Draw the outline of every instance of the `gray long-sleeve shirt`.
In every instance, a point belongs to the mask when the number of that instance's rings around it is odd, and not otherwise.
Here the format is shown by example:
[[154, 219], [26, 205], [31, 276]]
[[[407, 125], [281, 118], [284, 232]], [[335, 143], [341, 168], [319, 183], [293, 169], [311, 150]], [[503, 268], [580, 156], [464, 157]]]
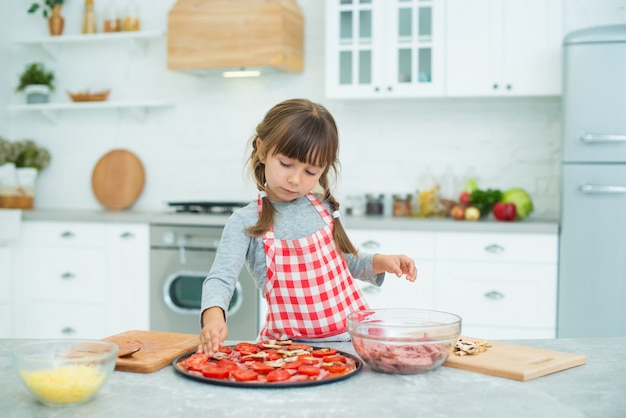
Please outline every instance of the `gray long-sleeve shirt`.
[[[257, 288], [264, 290], [267, 278], [267, 268], [265, 252], [262, 237], [254, 238], [248, 236], [244, 229], [256, 224], [258, 220], [258, 207], [256, 200], [248, 205], [235, 211], [225, 225], [213, 264], [207, 277], [203, 282], [202, 291], [201, 311], [217, 305], [226, 313], [239, 275], [245, 263], [255, 281]], [[325, 226], [324, 221], [308, 198], [304, 196], [292, 202], [272, 202], [277, 211], [274, 223], [274, 234], [276, 239], [294, 240], [308, 236]], [[348, 268], [353, 277], [378, 286], [382, 285], [385, 273], [373, 274], [373, 254], [360, 253], [358, 258], [347, 253], [346, 257]], [[328, 204], [324, 202], [325, 207], [330, 211]]]

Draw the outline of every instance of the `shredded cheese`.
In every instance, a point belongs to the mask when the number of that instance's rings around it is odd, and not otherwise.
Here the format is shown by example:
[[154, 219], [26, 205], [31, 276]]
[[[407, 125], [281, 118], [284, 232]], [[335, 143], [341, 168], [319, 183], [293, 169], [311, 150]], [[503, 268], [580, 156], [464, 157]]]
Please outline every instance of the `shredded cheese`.
[[83, 401], [91, 395], [101, 386], [107, 376], [99, 371], [98, 366], [92, 365], [69, 365], [56, 368], [33, 371], [21, 371], [19, 372], [26, 385], [37, 395], [46, 401], [52, 403], [73, 403]]

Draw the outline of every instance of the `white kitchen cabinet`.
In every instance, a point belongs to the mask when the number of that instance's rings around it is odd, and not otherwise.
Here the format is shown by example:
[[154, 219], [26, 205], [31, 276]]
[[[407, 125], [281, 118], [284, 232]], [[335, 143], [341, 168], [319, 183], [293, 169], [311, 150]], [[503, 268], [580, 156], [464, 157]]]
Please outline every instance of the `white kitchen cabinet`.
[[433, 292], [434, 250], [435, 235], [431, 232], [399, 231], [354, 229], [348, 231], [348, 235], [355, 246], [362, 252], [374, 254], [405, 254], [415, 261], [418, 272], [417, 281], [409, 282], [403, 277], [399, 278], [393, 274], [386, 274], [384, 282], [380, 288], [360, 280], [355, 281], [362, 291], [370, 308], [414, 308], [429, 309], [433, 307], [434, 296]]
[[557, 234], [446, 233], [439, 232], [436, 237], [435, 290], [435, 307], [440, 310], [454, 312], [463, 318], [463, 334], [471, 337], [496, 339], [519, 338], [554, 338], [556, 334], [558, 240]]
[[15, 249], [20, 232], [21, 226], [21, 210], [9, 209], [0, 209], [0, 338], [8, 338], [13, 336], [14, 320], [14, 307], [15, 309], [13, 286], [13, 279]]
[[444, 96], [444, 59], [445, 55], [444, 0], [326, 0], [326, 95], [331, 98], [433, 97]]
[[453, 97], [482, 96], [552, 96], [561, 94], [562, 0], [447, 0], [446, 13], [446, 95]]
[[31, 338], [102, 338], [129, 329], [148, 329], [149, 269], [149, 225], [69, 222], [25, 221], [23, 225], [19, 246], [16, 287], [16, 298], [19, 306], [15, 329], [18, 337]]

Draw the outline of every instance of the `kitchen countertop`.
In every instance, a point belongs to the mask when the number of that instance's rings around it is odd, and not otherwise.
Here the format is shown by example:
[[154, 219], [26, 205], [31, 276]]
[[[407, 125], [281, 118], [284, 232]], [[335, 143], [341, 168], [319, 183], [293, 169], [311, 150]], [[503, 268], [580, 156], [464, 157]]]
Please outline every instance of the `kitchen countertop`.
[[[342, 219], [346, 228], [359, 229], [414, 231], [461, 232], [540, 233], [555, 234], [559, 233], [559, 221], [552, 219], [536, 219], [532, 218], [515, 222], [501, 222], [491, 219], [474, 222], [439, 218], [402, 218], [387, 216], [344, 216]], [[172, 225], [217, 226], [223, 226], [228, 219], [228, 215], [200, 214], [184, 214], [160, 211], [131, 211], [82, 210], [48, 209], [35, 209], [22, 211], [23, 220], [97, 222], [131, 222]]]
[[[614, 418], [626, 416], [626, 364], [620, 354], [626, 351], [626, 338], [606, 338], [602, 339], [563, 339], [510, 341], [518, 344], [585, 355], [588, 364], [528, 381], [522, 382], [444, 367], [430, 373], [406, 376], [376, 373], [366, 366], [356, 375], [345, 380], [318, 386], [276, 389], [223, 387], [200, 382], [181, 376], [170, 366], [150, 374], [115, 372], [96, 398], [88, 404], [69, 408], [50, 408], [37, 403], [23, 387], [11, 365], [9, 349], [25, 340], [8, 339], [0, 340], [0, 401], [3, 417], [164, 417], [253, 417], [257, 418], [304, 417], [469, 417], [492, 418], [523, 417]], [[352, 343], [331, 343], [335, 348], [353, 353]]]

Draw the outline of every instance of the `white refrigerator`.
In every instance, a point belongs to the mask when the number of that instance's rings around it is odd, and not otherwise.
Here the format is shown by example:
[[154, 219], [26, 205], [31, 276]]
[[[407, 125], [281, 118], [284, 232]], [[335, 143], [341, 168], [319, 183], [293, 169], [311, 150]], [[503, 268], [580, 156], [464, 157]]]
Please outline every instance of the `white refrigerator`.
[[562, 99], [562, 193], [557, 330], [557, 337], [607, 337], [626, 336], [626, 24], [591, 28], [570, 33], [564, 38], [564, 87]]

